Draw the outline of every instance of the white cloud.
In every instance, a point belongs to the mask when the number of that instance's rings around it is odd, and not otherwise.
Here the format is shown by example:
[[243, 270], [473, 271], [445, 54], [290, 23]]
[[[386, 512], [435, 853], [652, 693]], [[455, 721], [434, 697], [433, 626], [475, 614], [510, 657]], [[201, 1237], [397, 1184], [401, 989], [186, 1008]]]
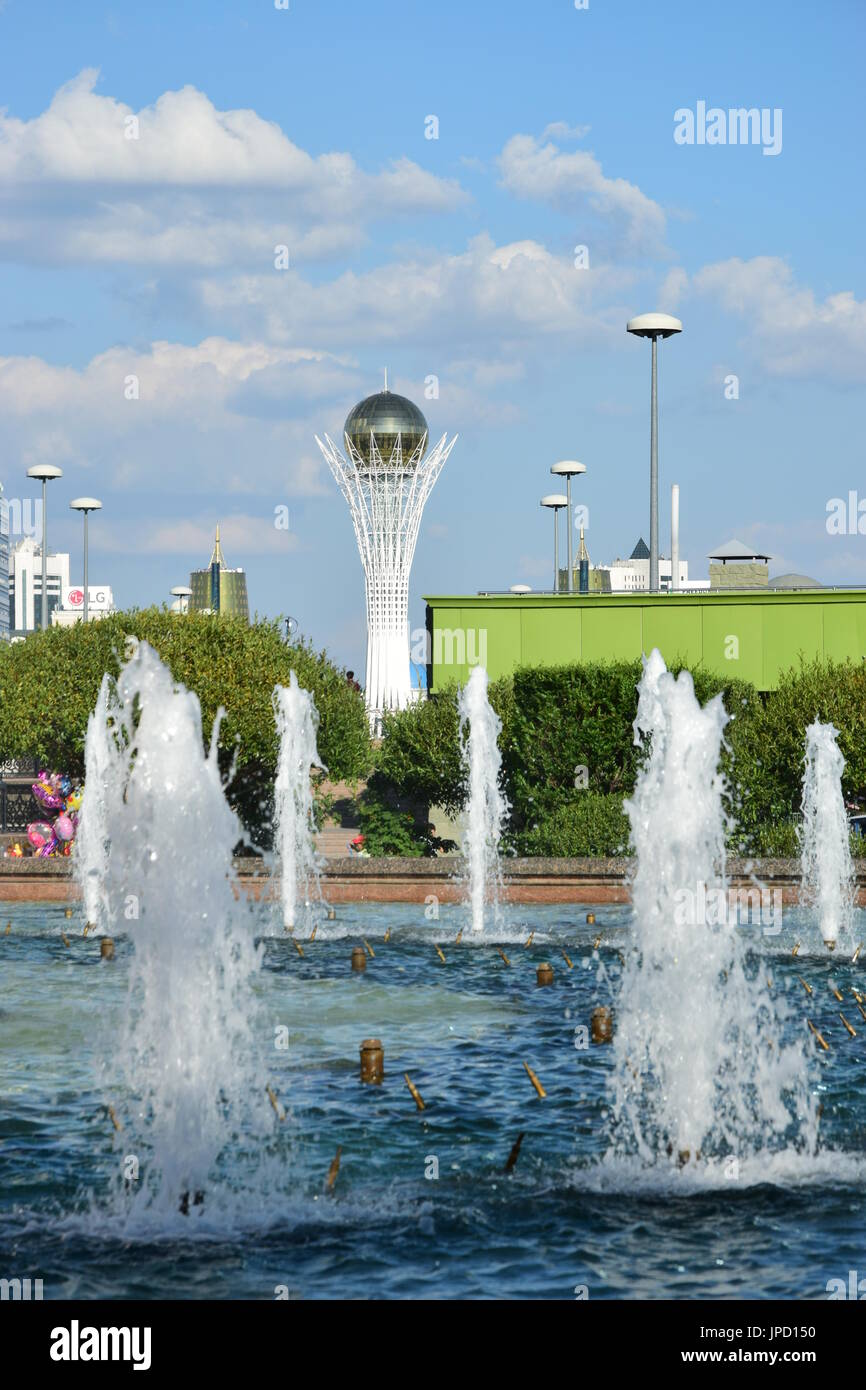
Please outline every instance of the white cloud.
[[665, 312], [669, 309], [675, 309], [686, 292], [688, 285], [688, 274], [682, 267], [674, 267], [666, 275], [662, 283], [658, 297], [658, 302]]
[[705, 267], [692, 278], [692, 289], [713, 299], [727, 311], [744, 320], [746, 342], [750, 344], [767, 372], [778, 377], [822, 377], [841, 382], [866, 381], [866, 301], [857, 300], [851, 291], [840, 291], [820, 300], [810, 288], [796, 284], [792, 270], [782, 258], [758, 257], [746, 261], [736, 258]]
[[607, 267], [578, 271], [569, 258], [556, 256], [538, 242], [527, 240], [498, 247], [486, 233], [473, 239], [463, 253], [422, 252], [361, 274], [349, 271], [331, 281], [314, 285], [291, 273], [283, 277], [287, 291], [281, 294], [273, 276], [237, 276], [231, 279], [201, 279], [196, 287], [205, 313], [241, 333], [264, 329], [267, 339], [277, 342], [315, 341], [345, 344], [414, 343], [423, 336], [432, 353], [453, 352], [454, 344], [495, 347], [497, 354], [506, 342], [526, 344], [526, 335], [570, 334], [575, 345], [619, 339], [628, 313], [628, 304], [610, 302], [633, 282], [632, 273]]
[[[312, 439], [331, 403], [360, 395], [361, 377], [351, 365], [326, 353], [209, 338], [194, 346], [157, 341], [146, 351], [117, 347], [95, 357], [84, 368], [58, 367], [37, 357], [0, 358], [0, 412], [4, 420], [4, 456], [16, 460], [16, 472], [46, 460], [89, 475], [88, 486], [140, 490], [172, 496], [201, 492], [262, 494], [275, 505], [297, 497], [327, 494], [329, 483]], [[137, 379], [138, 399], [128, 399], [132, 378]], [[6, 472], [7, 492], [18, 490]]]
[[44, 260], [48, 242], [53, 260], [208, 265], [273, 258], [273, 245], [283, 243], [301, 260], [341, 254], [363, 241], [365, 225], [378, 218], [453, 211], [467, 199], [457, 181], [437, 177], [403, 157], [379, 173], [366, 173], [345, 152], [328, 153], [315, 157], [295, 145], [277, 125], [251, 110], [219, 111], [204, 93], [191, 86], [161, 95], [153, 105], [136, 112], [118, 99], [96, 93], [97, 71], [89, 68], [58, 90], [46, 111], [27, 121], [0, 111], [0, 253], [13, 258]]
[[622, 178], [607, 178], [595, 156], [585, 151], [563, 152], [552, 142], [543, 143], [531, 135], [517, 134], [506, 143], [498, 161], [504, 187], [517, 196], [541, 202], [566, 212], [591, 210], [606, 229], [606, 242], [615, 235], [629, 253], [657, 253], [663, 248], [666, 222], [664, 210], [635, 185]]

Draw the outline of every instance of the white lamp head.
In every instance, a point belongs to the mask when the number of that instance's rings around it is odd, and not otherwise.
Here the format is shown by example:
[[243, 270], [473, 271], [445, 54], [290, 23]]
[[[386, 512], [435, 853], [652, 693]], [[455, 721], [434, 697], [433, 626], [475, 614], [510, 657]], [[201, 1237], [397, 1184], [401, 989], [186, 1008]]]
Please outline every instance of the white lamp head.
[[652, 338], [658, 337], [666, 338], [682, 331], [682, 324], [680, 320], [670, 315], [657, 312], [653, 312], [633, 317], [627, 324], [627, 332], [637, 336]]
[[46, 464], [40, 464], [27, 469], [27, 476], [40, 481], [49, 481], [62, 477], [62, 469], [54, 465]]
[[568, 506], [568, 497], [564, 494], [549, 494], [541, 498], [540, 506], [556, 509]]
[[575, 461], [561, 461], [551, 466], [550, 473], [557, 476], [572, 477], [586, 472], [586, 466], [579, 462]]
[[510, 586], [510, 592], [517, 595], [529, 593], [532, 591], [531, 586], [524, 584], [517, 584]]
[[89, 497], [81, 497], [72, 500], [69, 505], [71, 509], [86, 512], [93, 510], [97, 510], [102, 508], [102, 503], [97, 499]]

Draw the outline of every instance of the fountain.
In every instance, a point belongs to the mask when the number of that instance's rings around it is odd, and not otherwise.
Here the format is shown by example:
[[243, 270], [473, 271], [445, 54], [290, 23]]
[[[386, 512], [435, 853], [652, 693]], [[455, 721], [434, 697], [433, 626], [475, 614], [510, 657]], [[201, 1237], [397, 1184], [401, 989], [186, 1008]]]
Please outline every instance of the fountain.
[[81, 806], [73, 866], [74, 876], [84, 903], [86, 923], [96, 932], [103, 932], [108, 925], [109, 909], [106, 887], [110, 838], [106, 797], [111, 775], [110, 744], [106, 734], [116, 703], [113, 684], [106, 674], [102, 681], [96, 706], [89, 718], [85, 742], [85, 792]]
[[[103, 929], [128, 935], [132, 945], [128, 999], [119, 1033], [102, 1055], [105, 1095], [123, 1128], [123, 1169], [119, 1163], [113, 1191], [131, 1224], [224, 1214], [243, 1188], [246, 1168], [259, 1165], [272, 1122], [267, 1106], [266, 1077], [256, 1061], [257, 1013], [252, 983], [260, 964], [248, 909], [234, 897], [232, 857], [241, 829], [224, 796], [217, 759], [217, 723], [205, 755], [198, 699], [178, 685], [147, 643], [135, 643], [115, 683], [105, 679], [87, 734], [87, 771], [82, 814], [84, 847], [78, 872]], [[230, 1150], [233, 1172], [231, 1192], [220, 1171]]]
[[488, 700], [488, 677], [485, 668], [477, 666], [472, 669], [468, 683], [460, 691], [458, 706], [462, 757], [468, 783], [468, 798], [464, 821], [462, 847], [469, 874], [468, 895], [473, 931], [483, 931], [486, 901], [492, 905], [494, 917], [498, 917], [501, 880], [499, 861], [499, 844], [508, 806], [499, 784], [501, 761], [498, 740], [502, 725]]
[[296, 674], [292, 670], [288, 687], [276, 686], [273, 693], [273, 704], [280, 742], [275, 791], [275, 844], [281, 867], [281, 894], [283, 923], [286, 931], [294, 928], [301, 905], [311, 930], [311, 900], [322, 904], [321, 882], [314, 841], [315, 824], [310, 770], [312, 766], [323, 768], [317, 752], [316, 739], [319, 717], [311, 694], [299, 686]]
[[849, 934], [854, 904], [854, 872], [849, 839], [850, 832], [842, 790], [845, 759], [837, 744], [838, 732], [832, 725], [815, 721], [806, 730], [805, 770], [802, 801], [803, 821], [800, 829], [801, 901], [815, 910], [819, 919], [822, 940], [829, 951], [834, 951], [840, 933]]
[[726, 900], [724, 784], [718, 765], [727, 716], [720, 695], [700, 707], [688, 671], [673, 678], [656, 649], [645, 663], [635, 724], [635, 741], [651, 740], [628, 811], [637, 863], [633, 887], [635, 944], [627, 955], [616, 1014], [613, 1153], [636, 1153], [648, 1163], [665, 1153], [685, 1162], [755, 1152], [792, 1142], [814, 1146], [816, 1135], [815, 1107], [809, 1093], [803, 1043], [782, 1045], [780, 1025], [788, 1014], [767, 990], [763, 970], [752, 967], [734, 917], [717, 909]]

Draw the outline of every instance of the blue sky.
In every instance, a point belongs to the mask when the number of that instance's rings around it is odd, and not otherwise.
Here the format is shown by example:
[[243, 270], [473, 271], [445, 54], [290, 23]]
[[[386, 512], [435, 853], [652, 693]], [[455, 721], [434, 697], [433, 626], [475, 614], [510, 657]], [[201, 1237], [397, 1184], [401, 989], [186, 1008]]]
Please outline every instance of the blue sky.
[[[595, 562], [626, 554], [647, 526], [649, 350], [624, 334], [627, 317], [656, 307], [681, 316], [685, 332], [661, 348], [661, 545], [667, 550], [669, 483], [680, 483], [682, 548], [694, 576], [707, 575], [706, 551], [734, 534], [774, 555], [771, 571], [802, 570], [830, 583], [866, 582], [866, 537], [827, 534], [827, 501], [866, 485], [861, 456], [866, 347], [862, 78], [866, 9], [859, 0], [702, 6], [549, 0], [537, 5], [436, 3], [205, 3], [129, 5], [5, 2], [0, 12], [0, 404], [6, 496], [27, 496], [24, 469], [38, 460], [60, 463], [66, 476], [52, 487], [52, 544], [80, 556], [80, 529], [66, 511], [71, 496], [94, 492], [106, 508], [91, 526], [91, 573], [125, 605], [159, 601], [209, 556], [214, 522], [221, 521], [227, 562], [247, 567], [252, 606], [265, 613], [289, 612], [342, 662], [363, 670], [363, 584], [348, 512], [312, 440], [315, 432], [337, 436], [349, 407], [389, 378], [423, 406], [433, 432], [461, 435], [427, 506], [412, 576], [411, 621], [423, 624], [422, 594], [549, 584], [551, 527], [537, 500], [553, 487], [549, 464], [573, 456], [588, 466], [577, 493], [590, 509], [588, 543]], [[754, 145], [677, 145], [674, 112], [706, 106], [782, 110], [782, 151], [773, 157]], [[289, 270], [274, 269], [274, 246], [289, 246]], [[274, 509], [289, 507], [290, 532], [273, 527]], [[423, 381], [438, 376], [439, 400], [424, 400]], [[738, 376], [739, 399], [725, 399], [725, 377]], [[588, 247], [589, 269], [574, 267], [575, 246]], [[139, 399], [123, 398], [128, 376], [138, 377]], [[439, 139], [425, 139], [427, 116], [438, 117]]]

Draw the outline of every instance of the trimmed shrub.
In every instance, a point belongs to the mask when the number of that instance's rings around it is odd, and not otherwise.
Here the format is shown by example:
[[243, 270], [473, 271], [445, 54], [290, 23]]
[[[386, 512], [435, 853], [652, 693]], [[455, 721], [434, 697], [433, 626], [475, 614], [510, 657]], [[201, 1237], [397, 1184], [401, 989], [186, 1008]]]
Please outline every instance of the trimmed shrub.
[[129, 635], [150, 643], [178, 681], [196, 694], [201, 706], [204, 743], [207, 747], [218, 710], [226, 711], [219, 730], [219, 764], [229, 781], [228, 794], [247, 829], [266, 838], [272, 812], [272, 789], [278, 742], [271, 702], [273, 686], [288, 683], [291, 670], [295, 670], [301, 685], [312, 692], [320, 717], [318, 749], [332, 779], [358, 779], [368, 770], [372, 756], [363, 697], [347, 683], [344, 672], [306, 643], [284, 644], [279, 621], [254, 621], [196, 613], [181, 615], [152, 607], [110, 615], [99, 621], [33, 633], [25, 642], [0, 646], [0, 760], [29, 752], [46, 765], [82, 776], [86, 728], [104, 672], [117, 676]]
[[619, 856], [629, 853], [629, 822], [624, 810], [622, 796], [585, 790], [574, 800], [553, 810], [535, 825], [512, 836], [509, 841], [518, 855], [549, 857]]
[[866, 795], [866, 675], [862, 664], [813, 661], [783, 673], [776, 691], [769, 692], [748, 718], [732, 727], [730, 736], [738, 785], [732, 809], [737, 824], [731, 842], [745, 852], [760, 853], [777, 827], [794, 822], [800, 812], [807, 726], [816, 719], [833, 724], [839, 732], [839, 746], [846, 760], [842, 791], [847, 801], [860, 803]]
[[379, 773], [374, 773], [356, 801], [360, 829], [364, 837], [364, 848], [372, 857], [394, 855], [414, 857], [432, 856], [455, 847], [453, 842], [436, 837], [423, 812], [397, 797], [391, 787]]

